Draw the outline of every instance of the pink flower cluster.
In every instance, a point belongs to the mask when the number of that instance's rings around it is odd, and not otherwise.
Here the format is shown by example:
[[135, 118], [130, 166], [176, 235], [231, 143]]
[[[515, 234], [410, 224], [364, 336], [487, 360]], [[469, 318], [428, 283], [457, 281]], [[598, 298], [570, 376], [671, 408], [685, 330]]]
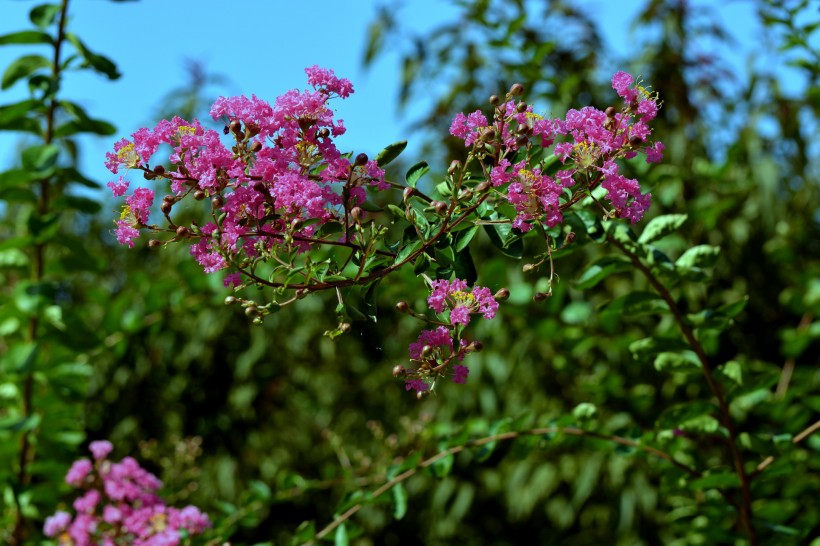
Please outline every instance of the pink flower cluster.
[[[661, 162], [664, 145], [660, 142], [650, 142], [651, 130], [648, 124], [657, 116], [658, 97], [639, 85], [633, 87], [634, 77], [624, 72], [617, 72], [612, 79], [612, 86], [625, 103], [620, 112], [613, 108], [602, 111], [592, 107], [570, 110], [563, 119], [545, 119], [533, 113], [532, 106], [520, 107], [510, 100], [496, 108], [496, 117], [491, 125], [479, 110], [469, 115], [457, 114], [449, 131], [479, 152], [479, 144], [487, 143], [499, 147], [496, 165], [490, 169], [488, 177], [493, 187], [498, 188], [508, 183], [506, 197], [517, 213], [512, 225], [524, 232], [531, 230], [533, 222], [540, 222], [552, 228], [563, 221], [562, 210], [570, 205], [564, 190], [590, 191], [599, 185], [607, 191], [607, 198], [618, 217], [628, 218], [634, 223], [641, 219], [650, 205], [651, 195], [642, 193], [638, 182], [618, 174], [617, 159], [630, 159], [643, 152], [648, 163]], [[553, 153], [568, 167], [560, 170], [553, 176], [548, 176], [537, 168], [527, 169], [525, 160], [513, 164], [506, 158], [527, 145], [531, 136], [540, 136], [540, 145], [545, 148], [552, 145], [556, 136], [570, 136], [570, 141], [556, 144]]]
[[452, 362], [453, 382], [465, 384], [470, 368], [460, 364], [454, 364], [453, 360], [461, 362], [477, 346], [460, 338], [461, 329], [469, 324], [472, 315], [478, 314], [488, 319], [494, 318], [499, 306], [491, 291], [485, 287], [476, 286], [469, 290], [465, 281], [458, 279], [452, 281], [444, 280], [432, 281], [432, 292], [427, 301], [430, 308], [438, 314], [448, 313], [449, 326], [439, 326], [434, 329], [422, 331], [416, 342], [409, 344], [410, 360], [418, 364], [414, 370], [405, 370], [405, 389], [423, 393], [429, 391], [437, 378], [443, 375]]
[[[191, 253], [207, 272], [222, 270], [244, 257], [254, 258], [262, 250], [292, 244], [302, 251], [310, 248], [311, 238], [322, 224], [343, 218], [345, 211], [364, 201], [367, 185], [382, 190], [390, 187], [384, 181], [384, 172], [375, 161], [351, 161], [338, 150], [333, 139], [345, 133], [344, 121], [335, 119], [327, 101], [334, 97], [347, 98], [353, 91], [352, 83], [328, 70], [315, 66], [305, 70], [312, 90], [292, 90], [280, 96], [271, 104], [255, 96], [219, 97], [209, 111], [214, 120], [222, 119], [226, 123], [223, 133], [232, 140], [227, 145], [217, 131], [203, 128], [197, 119], [190, 122], [178, 117], [160, 121], [153, 129], [143, 128], [115, 144], [114, 150], [106, 155], [106, 165], [114, 174], [123, 169], [143, 171], [146, 178], [167, 181], [171, 192], [162, 199], [162, 213], [171, 221], [170, 213], [175, 203], [188, 196], [209, 200], [214, 220], [201, 228], [193, 225], [181, 234], [178, 230], [172, 240], [192, 238]], [[141, 229], [162, 230], [147, 224], [154, 190], [140, 188], [128, 197], [115, 231], [118, 242], [132, 246]], [[151, 159], [162, 144], [170, 146], [170, 168], [149, 166]], [[108, 184], [115, 196], [123, 196], [128, 190], [128, 182], [122, 178]], [[167, 231], [174, 232], [177, 226], [172, 223]]]
[[59, 511], [45, 520], [44, 535], [56, 539], [59, 546], [111, 546], [125, 544], [136, 546], [175, 546], [180, 544], [181, 537], [200, 534], [212, 525], [208, 516], [192, 505], [180, 510], [166, 505], [156, 493], [162, 485], [157, 477], [143, 469], [133, 458], [127, 457], [117, 464], [107, 459], [114, 446], [108, 441], [91, 442], [90, 448], [94, 461], [85, 458], [75, 461], [66, 476], [66, 483], [85, 492], [73, 502], [74, 516], [65, 511]]

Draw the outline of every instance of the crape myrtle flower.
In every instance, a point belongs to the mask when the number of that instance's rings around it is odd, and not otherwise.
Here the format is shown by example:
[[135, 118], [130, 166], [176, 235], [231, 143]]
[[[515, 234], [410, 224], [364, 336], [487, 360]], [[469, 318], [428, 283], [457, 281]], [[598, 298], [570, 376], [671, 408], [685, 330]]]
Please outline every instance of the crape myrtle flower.
[[163, 484], [158, 478], [141, 467], [133, 458], [127, 457], [118, 463], [107, 459], [114, 446], [108, 441], [91, 442], [90, 449], [95, 461], [84, 458], [75, 462], [66, 477], [67, 483], [85, 492], [74, 501], [73, 506], [76, 516], [66, 511], [59, 511], [46, 519], [43, 529], [45, 536], [56, 539], [57, 544], [68, 546], [130, 544], [136, 546], [178, 545], [186, 537], [200, 534], [211, 525], [210, 519], [195, 506], [187, 506], [181, 510], [167, 505], [157, 493]]
[[471, 314], [480, 314], [488, 319], [493, 319], [498, 308], [498, 303], [494, 298], [492, 293], [488, 288], [476, 286], [468, 293], [466, 282], [460, 279], [454, 279], [453, 281], [443, 280], [432, 281], [433, 290], [427, 301], [429, 306], [437, 313], [442, 313], [446, 310], [450, 311], [449, 321], [454, 325], [458, 324], [466, 326], [470, 321]]

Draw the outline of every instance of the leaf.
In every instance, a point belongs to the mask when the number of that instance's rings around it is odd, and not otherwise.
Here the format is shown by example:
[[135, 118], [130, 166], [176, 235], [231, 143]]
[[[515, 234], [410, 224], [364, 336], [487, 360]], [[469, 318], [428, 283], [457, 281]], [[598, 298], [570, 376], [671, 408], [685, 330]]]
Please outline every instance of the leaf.
[[524, 253], [524, 244], [520, 237], [512, 233], [512, 229], [510, 225], [506, 224], [485, 224], [483, 227], [489, 236], [491, 243], [504, 254], [512, 258], [521, 259]]
[[455, 240], [454, 250], [458, 253], [467, 248], [470, 243], [478, 231], [480, 226], [472, 224], [466, 229], [457, 232]]
[[29, 18], [33, 24], [41, 28], [49, 27], [55, 21], [57, 14], [59, 14], [61, 10], [61, 6], [57, 4], [46, 4], [42, 5], [39, 5], [33, 8], [29, 13]]
[[577, 218], [579, 220], [581, 225], [592, 240], [599, 243], [604, 241], [606, 238], [606, 233], [604, 229], [599, 216], [587, 210], [575, 210], [573, 213], [573, 218]]
[[394, 518], [397, 520], [401, 520], [405, 515], [407, 511], [407, 493], [402, 483], [397, 483], [392, 489], [392, 493], [394, 505]]
[[106, 136], [114, 134], [117, 130], [113, 125], [105, 121], [91, 118], [82, 107], [74, 103], [67, 101], [60, 101], [61, 106], [67, 114], [73, 118], [73, 119], [57, 127], [54, 137], [63, 137], [72, 135], [78, 133], [88, 133]]
[[695, 401], [693, 402], [674, 406], [669, 408], [662, 413], [658, 419], [658, 426], [662, 429], [672, 429], [679, 428], [686, 423], [693, 420], [706, 415], [710, 416], [717, 413], [717, 408], [714, 404], [704, 401]]
[[648, 244], [662, 239], [675, 231], [683, 225], [687, 218], [686, 214], [671, 214], [659, 216], [653, 219], [648, 223], [639, 237], [638, 242], [644, 244]]
[[690, 350], [679, 352], [662, 352], [657, 355], [654, 361], [654, 366], [657, 371], [665, 371], [669, 370], [676, 371], [683, 371], [700, 369], [701, 364], [694, 352]]
[[28, 76], [33, 73], [38, 69], [51, 67], [51, 61], [40, 55], [27, 55], [17, 59], [10, 64], [5, 71], [0, 82], [0, 88], [5, 89], [10, 87], [19, 80]]
[[48, 34], [40, 31], [29, 30], [31, 31], [21, 31], [14, 33], [0, 36], [0, 45], [13, 44], [53, 44], [52, 37]]
[[452, 469], [454, 458], [453, 453], [447, 453], [431, 465], [428, 468], [431, 474], [435, 477], [440, 479], [448, 476]]
[[86, 45], [73, 33], [67, 32], [66, 39], [76, 48], [79, 55], [83, 58], [85, 62], [84, 66], [89, 66], [97, 72], [106, 76], [111, 80], [119, 79], [120, 75], [115, 64], [105, 56], [97, 54], [88, 49]]
[[410, 168], [407, 172], [405, 177], [407, 185], [415, 189], [417, 183], [430, 169], [426, 161], [421, 161]]
[[476, 267], [469, 248], [465, 248], [465, 249], [455, 254], [454, 265], [454, 270], [457, 278], [464, 280], [471, 286], [476, 282], [478, 275]]
[[430, 268], [431, 262], [430, 258], [427, 253], [422, 252], [419, 256], [415, 261], [413, 271], [415, 275], [419, 275], [425, 272]]
[[0, 106], [0, 130], [21, 131], [32, 132], [36, 134], [40, 132], [40, 127], [37, 121], [28, 117], [33, 112], [37, 112], [42, 109], [42, 103], [39, 101], [28, 99], [20, 102], [2, 106]]
[[384, 167], [398, 157], [403, 152], [407, 145], [407, 141], [399, 141], [389, 145], [382, 150], [376, 157], [376, 161], [379, 167]]
[[635, 341], [629, 345], [629, 349], [635, 359], [640, 360], [646, 359], [664, 352], [674, 352], [687, 350], [691, 347], [685, 342], [676, 338], [664, 338], [652, 336]]
[[594, 404], [587, 402], [582, 402], [575, 407], [572, 412], [574, 418], [580, 421], [587, 421], [595, 417], [597, 413], [597, 408]]
[[344, 522], [337, 527], [335, 535], [334, 542], [335, 546], [348, 546], [349, 542], [346, 525]]
[[716, 472], [694, 480], [688, 483], [688, 488], [695, 490], [718, 488], [731, 488], [738, 487], [740, 483], [737, 475], [732, 472]]
[[684, 268], [705, 268], [712, 267], [716, 262], [720, 253], [720, 248], [712, 245], [698, 245], [687, 250], [675, 261], [675, 266]]
[[601, 313], [616, 313], [625, 316], [634, 316], [667, 312], [669, 309], [665, 301], [659, 296], [651, 292], [637, 291], [621, 297], [603, 306]]
[[395, 263], [402, 263], [410, 256], [422, 247], [422, 242], [419, 240], [415, 240], [404, 245], [398, 252], [395, 259]]
[[626, 258], [619, 256], [610, 256], [598, 260], [587, 267], [575, 282], [576, 289], [585, 290], [593, 287], [606, 278], [613, 274], [634, 269], [634, 265]]
[[26, 148], [22, 153], [22, 167], [29, 172], [29, 176], [33, 179], [38, 179], [47, 177], [52, 174], [54, 166], [56, 165], [60, 150], [56, 145], [50, 144], [48, 145], [37, 145]]

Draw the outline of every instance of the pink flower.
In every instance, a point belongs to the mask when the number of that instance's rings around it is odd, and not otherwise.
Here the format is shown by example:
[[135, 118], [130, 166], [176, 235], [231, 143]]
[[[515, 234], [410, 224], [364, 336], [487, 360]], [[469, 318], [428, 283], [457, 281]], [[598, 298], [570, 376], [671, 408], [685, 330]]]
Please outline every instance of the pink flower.
[[428, 306], [438, 313], [442, 313], [447, 307], [450, 311], [450, 324], [469, 324], [471, 314], [481, 314], [488, 319], [492, 319], [498, 307], [498, 303], [488, 288], [475, 286], [471, 292], [467, 292], [467, 286], [465, 281], [458, 279], [452, 281], [444, 280], [437, 280], [432, 283], [433, 290], [428, 299]]
[[480, 110], [477, 110], [467, 116], [462, 113], [458, 113], [451, 124], [450, 133], [454, 136], [465, 140], [465, 146], [469, 147], [473, 144], [480, 134], [482, 130], [489, 126], [486, 118]]
[[333, 70], [321, 68], [315, 65], [304, 70], [308, 76], [308, 83], [316, 89], [323, 88], [329, 93], [334, 93], [338, 95], [342, 98], [346, 98], [353, 93], [353, 86], [351, 82], [344, 78], [339, 78], [335, 76]]
[[428, 391], [430, 389], [430, 385], [424, 381], [420, 379], [409, 379], [405, 381], [405, 387], [407, 391], [413, 390], [419, 393]]
[[54, 538], [66, 530], [71, 522], [71, 516], [68, 512], [62, 511], [58, 511], [54, 514], [46, 519], [43, 532], [47, 537]]
[[469, 373], [469, 368], [465, 366], [461, 365], [454, 365], [453, 369], [454, 375], [452, 380], [454, 383], [465, 384], [466, 380]]
[[68, 472], [65, 479], [68, 484], [76, 487], [80, 487], [93, 469], [93, 466], [90, 460], [86, 459], [81, 459], [74, 462]]
[[106, 440], [101, 440], [99, 441], [95, 441], [90, 444], [89, 448], [95, 460], [99, 460], [104, 459], [110, 454], [113, 449], [112, 443]]
[[115, 197], [121, 197], [127, 190], [129, 186], [129, 182], [120, 176], [118, 182], [111, 181], [107, 183], [107, 187], [111, 188], [112, 192]]

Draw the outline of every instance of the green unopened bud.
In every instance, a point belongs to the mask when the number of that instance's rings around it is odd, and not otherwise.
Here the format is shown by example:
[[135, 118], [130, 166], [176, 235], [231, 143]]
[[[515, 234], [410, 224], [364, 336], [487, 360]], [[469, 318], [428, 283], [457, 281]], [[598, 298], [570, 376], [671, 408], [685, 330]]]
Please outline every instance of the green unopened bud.
[[525, 273], [528, 273], [535, 269], [535, 265], [528, 263], [522, 267], [522, 271]]
[[238, 300], [233, 296], [228, 296], [224, 299], [224, 303], [227, 305], [231, 305], [233, 304]]
[[252, 321], [253, 324], [258, 326], [263, 324], [263, 318], [259, 316], [256, 316]]
[[473, 192], [469, 189], [465, 189], [460, 195], [460, 199], [463, 200], [467, 201], [471, 200], [473, 196]]

